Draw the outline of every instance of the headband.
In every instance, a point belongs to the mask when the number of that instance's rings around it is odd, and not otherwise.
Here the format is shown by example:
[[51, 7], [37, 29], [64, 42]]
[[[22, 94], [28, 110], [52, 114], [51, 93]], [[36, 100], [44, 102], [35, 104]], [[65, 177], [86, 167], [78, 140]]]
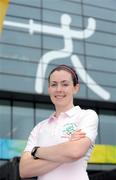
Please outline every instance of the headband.
[[77, 84], [78, 84], [78, 78], [77, 74], [74, 69], [73, 69], [70, 67], [66, 65], [59, 65], [56, 69], [60, 68], [61, 67], [62, 67], [67, 70], [73, 75], [75, 79]]

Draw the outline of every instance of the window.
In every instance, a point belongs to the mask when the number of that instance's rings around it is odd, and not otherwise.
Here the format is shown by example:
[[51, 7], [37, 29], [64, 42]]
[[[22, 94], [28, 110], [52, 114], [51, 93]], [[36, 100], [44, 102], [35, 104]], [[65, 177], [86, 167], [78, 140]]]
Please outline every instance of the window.
[[100, 129], [99, 133], [100, 137], [100, 143], [103, 144], [107, 144], [112, 145], [116, 144], [116, 137], [115, 139], [116, 135], [116, 113], [115, 111], [111, 111], [105, 110], [107, 111], [100, 110], [100, 116], [99, 114], [100, 122], [99, 121]]
[[33, 105], [32, 103], [18, 102], [14, 102], [13, 107], [13, 127], [12, 129], [13, 139], [27, 139], [29, 135], [29, 134], [32, 129], [34, 125], [34, 112]]
[[42, 104], [44, 105], [38, 104], [36, 106], [36, 116], [35, 114], [36, 118], [36, 124], [41, 121], [46, 119], [47, 118], [54, 112], [53, 107], [52, 105], [48, 105]]
[[0, 138], [10, 138], [11, 136], [11, 111], [10, 102], [8, 101], [0, 101]]

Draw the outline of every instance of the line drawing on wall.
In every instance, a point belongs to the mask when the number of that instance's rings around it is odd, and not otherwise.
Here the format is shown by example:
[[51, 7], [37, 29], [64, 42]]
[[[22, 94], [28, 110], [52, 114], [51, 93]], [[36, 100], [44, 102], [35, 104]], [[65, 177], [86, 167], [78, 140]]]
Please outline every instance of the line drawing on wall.
[[[52, 26], [46, 25], [37, 24], [31, 19], [29, 20], [29, 24], [15, 22], [9, 21], [4, 21], [4, 25], [7, 26], [15, 27], [19, 28], [23, 28], [26, 29], [32, 36], [36, 31], [36, 33], [40, 33], [49, 34], [55, 36], [62, 36], [64, 40], [64, 48], [62, 49], [51, 51], [44, 54], [40, 59], [38, 63], [36, 74], [35, 85], [35, 91], [40, 94], [44, 93], [43, 92], [44, 82], [45, 75], [47, 68], [48, 64], [57, 59], [63, 58], [70, 57], [71, 61], [73, 66], [76, 67], [78, 68], [78, 74], [83, 81], [87, 86], [90, 89], [101, 98], [105, 100], [109, 100], [111, 95], [110, 94], [110, 93], [98, 84], [97, 83], [86, 71], [81, 62], [79, 58], [76, 54], [73, 54], [73, 39], [85, 39], [90, 37], [95, 33], [96, 27], [96, 22], [94, 18], [88, 18], [88, 24], [86, 28], [86, 29], [80, 31], [74, 30], [73, 31], [70, 27], [71, 21], [71, 17], [67, 14], [62, 14], [61, 17], [61, 26], [59, 27]], [[87, 79], [88, 81], [90, 83], [87, 83]], [[75, 68], [76, 72], [77, 70], [76, 68]], [[77, 67], [82, 67], [80, 68]]]

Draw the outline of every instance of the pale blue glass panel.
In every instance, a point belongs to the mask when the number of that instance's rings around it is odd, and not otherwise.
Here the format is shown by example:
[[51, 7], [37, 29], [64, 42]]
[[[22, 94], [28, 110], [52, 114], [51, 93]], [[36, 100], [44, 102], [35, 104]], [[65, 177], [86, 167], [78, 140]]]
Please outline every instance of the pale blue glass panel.
[[54, 111], [53, 105], [44, 105], [46, 104], [40, 105], [42, 104], [36, 104], [35, 119], [36, 117], [36, 124], [48, 118], [49, 118], [49, 117]]
[[80, 2], [80, 4], [82, 0], [68, 0], [66, 1], [73, 2]]
[[73, 97], [77, 98], [78, 101], [78, 98], [85, 99], [87, 99], [87, 89], [86, 84], [80, 83], [80, 89], [79, 92]]
[[4, 58], [8, 57], [7, 58], [9, 57], [9, 59], [16, 59], [22, 61], [20, 60], [25, 61], [33, 61], [38, 62], [39, 58], [40, 60], [41, 54], [41, 49], [37, 48], [38, 49], [34, 48], [31, 48], [27, 47], [19, 46], [4, 44], [0, 44], [0, 56], [4, 57]]
[[92, 69], [100, 71], [108, 72], [111, 73], [109, 72], [113, 73], [116, 73], [116, 60], [106, 59], [100, 58], [90, 57], [86, 56], [87, 63], [86, 66], [87, 64], [87, 69], [91, 70]]
[[9, 101], [6, 101], [0, 100], [0, 138], [10, 138], [11, 136], [11, 109]]
[[115, 59], [116, 59], [116, 48], [114, 47], [102, 45], [94, 44], [90, 43], [86, 43], [86, 50], [85, 48], [86, 52], [86, 55], [90, 55], [98, 57], [112, 59], [110, 58]]
[[41, 18], [41, 11], [38, 6], [38, 8], [35, 8], [31, 6], [23, 6], [22, 4], [22, 6], [18, 4], [14, 4], [10, 3], [7, 13], [7, 15], [10, 15], [20, 17], [28, 18], [33, 19], [31, 18], [36, 19], [34, 18], [39, 19]]
[[[87, 71], [88, 73], [98, 84], [111, 87], [116, 87], [116, 73], [109, 73], [97, 71], [89, 71], [91, 70]], [[89, 84], [91, 82], [88, 78], [87, 81]], [[93, 85], [95, 84], [93, 83], [92, 83]]]
[[116, 115], [115, 111], [113, 115], [113, 113], [111, 114], [107, 112], [106, 114], [101, 114], [99, 115], [100, 119], [100, 130], [101, 144], [105, 144], [116, 145], [116, 137], [115, 139], [116, 135]]
[[[43, 44], [44, 48], [49, 50], [49, 49], [54, 50], [58, 50], [61, 51], [59, 50], [64, 49], [64, 39], [62, 38], [51, 37], [53, 36], [49, 37], [51, 36], [44, 36], [43, 39]], [[73, 53], [79, 53], [83, 54], [84, 52], [84, 42], [77, 39], [78, 40], [73, 40]], [[70, 43], [70, 42], [71, 41], [67, 42]]]
[[35, 78], [28, 78], [24, 76], [25, 77], [21, 76], [17, 76], [5, 75], [6, 74], [2, 75], [1, 73], [0, 80], [0, 89], [3, 90], [7, 90], [19, 92], [31, 93], [35, 92]]
[[[109, 97], [106, 101], [105, 99], [106, 102], [111, 102], [109, 101], [113, 102], [116, 102], [116, 88], [114, 87], [101, 86], [109, 95]], [[100, 96], [93, 91], [91, 91], [93, 90], [88, 88], [88, 99], [90, 99], [94, 100], [92, 99], [96, 100], [100, 100], [104, 101], [104, 100], [103, 95], [105, 94], [103, 94]], [[94, 89], [94, 86], [97, 87], [94, 85], [92, 85]]]
[[41, 48], [41, 37], [38, 33], [38, 36], [37, 34], [31, 35], [27, 32], [28, 33], [23, 33], [14, 31], [10, 31], [4, 30], [4, 33], [0, 39], [0, 42], [9, 44], [16, 45], [25, 46], [35, 48]]
[[116, 7], [116, 1], [114, 0], [83, 0], [83, 1], [85, 4], [97, 6], [103, 8], [104, 8], [108, 9], [106, 8], [111, 9], [113, 10], [114, 9], [115, 11]]
[[51, 36], [47, 35], [45, 36], [43, 36], [43, 45], [44, 49], [48, 49], [49, 51], [49, 49], [54, 50], [61, 49], [65, 48], [62, 46], [64, 46], [63, 37], [58, 38], [60, 37], [56, 36], [49, 35]]
[[95, 31], [94, 34], [89, 38], [84, 40], [87, 42], [90, 42], [100, 44], [111, 46], [115, 46], [116, 48], [116, 34], [114, 34], [102, 32]]
[[76, 14], [81, 14], [81, 5], [78, 3], [76, 3], [72, 2], [74, 3], [71, 2], [59, 0], [43, 0], [43, 8], [45, 8], [53, 10], [57, 10], [58, 11], [68, 13], [66, 12]]
[[[41, 6], [41, 1], [43, 0], [32, 0], [34, 1], [30, 0], [15, 0], [15, 3], [22, 5], [34, 6], [38, 7], [37, 8]], [[14, 0], [10, 0], [10, 2], [14, 3]]]
[[84, 42], [82, 38], [82, 40], [74, 39], [73, 42], [73, 54], [76, 54], [79, 55], [77, 54], [84, 55]]
[[46, 9], [44, 10], [43, 11], [43, 21], [48, 22], [52, 25], [50, 26], [54, 26], [56, 25], [53, 25], [53, 23], [58, 24], [57, 26], [60, 27], [61, 27], [61, 18], [63, 14], [66, 14], [70, 16], [71, 20], [71, 25], [69, 26], [73, 27], [71, 29], [75, 28], [76, 31], [76, 28], [82, 27], [82, 17], [81, 16], [67, 13], [63, 12], [65, 13], [51, 11]]
[[29, 135], [29, 134], [32, 129], [34, 125], [34, 111], [32, 103], [15, 102], [14, 102], [13, 107], [13, 127], [12, 132], [14, 140], [15, 139], [27, 139]]
[[103, 19], [108, 21], [108, 20], [116, 22], [116, 11], [108, 10], [110, 9], [105, 9], [97, 7], [90, 6], [88, 5], [84, 5], [83, 7], [84, 15], [86, 16], [90, 16], [91, 17]]
[[[115, 35], [116, 31], [116, 23], [111, 21], [105, 21], [101, 19], [95, 18], [96, 23], [96, 27], [97, 31], [100, 31], [104, 33], [106, 32], [107, 33], [112, 33], [112, 35]], [[88, 18], [84, 18], [85, 20], [85, 25], [86, 27], [86, 22]]]
[[21, 61], [17, 61], [2, 59], [4, 60], [0, 59], [0, 72], [3, 73], [14, 75], [24, 76], [33, 77], [33, 79], [36, 75], [37, 68], [37, 64], [33, 63], [30, 63]]

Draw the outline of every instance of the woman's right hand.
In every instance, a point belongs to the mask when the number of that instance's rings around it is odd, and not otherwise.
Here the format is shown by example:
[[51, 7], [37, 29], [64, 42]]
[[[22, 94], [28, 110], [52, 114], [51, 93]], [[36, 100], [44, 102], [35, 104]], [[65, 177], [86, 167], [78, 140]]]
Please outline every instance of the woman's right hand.
[[72, 134], [71, 133], [70, 141], [76, 141], [81, 139], [85, 137], [86, 133], [82, 132], [82, 130], [80, 129], [76, 131]]

